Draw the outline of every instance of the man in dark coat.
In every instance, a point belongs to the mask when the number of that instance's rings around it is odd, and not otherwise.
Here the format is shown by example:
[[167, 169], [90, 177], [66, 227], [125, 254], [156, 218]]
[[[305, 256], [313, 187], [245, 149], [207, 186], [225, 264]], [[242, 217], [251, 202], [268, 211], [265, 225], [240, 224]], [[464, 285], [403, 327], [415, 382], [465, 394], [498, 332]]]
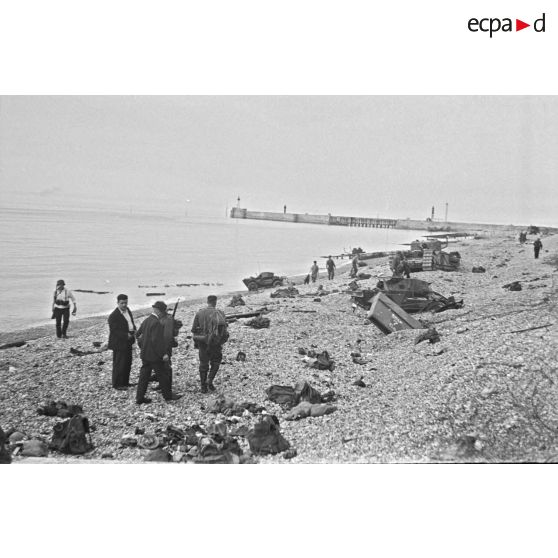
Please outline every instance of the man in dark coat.
[[130, 385], [129, 380], [132, 361], [132, 348], [135, 341], [135, 335], [136, 329], [132, 314], [128, 307], [128, 296], [120, 293], [117, 297], [117, 307], [108, 317], [109, 333], [108, 348], [113, 351], [112, 387], [118, 390], [126, 390]]
[[534, 242], [533, 247], [534, 245], [534, 255], [535, 259], [538, 259], [540, 250], [542, 249], [543, 245], [539, 237]]
[[152, 371], [154, 371], [159, 381], [163, 397], [167, 401], [179, 400], [181, 395], [173, 394], [169, 373], [165, 366], [165, 362], [169, 360], [167, 343], [164, 336], [164, 329], [160, 320], [167, 313], [167, 306], [163, 301], [158, 301], [153, 304], [153, 313], [143, 321], [137, 333], [138, 342], [141, 352], [142, 365], [140, 372], [136, 396], [136, 404], [142, 404], [151, 403], [151, 399], [145, 397]]

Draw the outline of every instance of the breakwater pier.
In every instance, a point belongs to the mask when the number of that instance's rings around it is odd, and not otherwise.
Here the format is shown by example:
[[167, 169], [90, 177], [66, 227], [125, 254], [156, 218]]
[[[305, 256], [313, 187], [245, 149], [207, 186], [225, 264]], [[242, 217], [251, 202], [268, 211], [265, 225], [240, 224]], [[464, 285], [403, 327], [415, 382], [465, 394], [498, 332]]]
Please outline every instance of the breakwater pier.
[[[528, 229], [526, 225], [510, 225], [445, 221], [433, 221], [429, 219], [421, 220], [412, 219], [374, 218], [368, 217], [340, 216], [329, 214], [325, 215], [304, 213], [253, 211], [245, 208], [233, 207], [230, 212], [230, 217], [237, 219], [249, 219], [326, 225], [331, 226], [341, 226], [375, 228], [387, 228], [413, 230], [421, 230], [433, 232], [465, 231], [469, 232], [494, 230], [498, 231], [507, 230], [512, 232]], [[558, 232], [558, 229], [547, 227], [541, 227], [541, 231], [552, 232]]]

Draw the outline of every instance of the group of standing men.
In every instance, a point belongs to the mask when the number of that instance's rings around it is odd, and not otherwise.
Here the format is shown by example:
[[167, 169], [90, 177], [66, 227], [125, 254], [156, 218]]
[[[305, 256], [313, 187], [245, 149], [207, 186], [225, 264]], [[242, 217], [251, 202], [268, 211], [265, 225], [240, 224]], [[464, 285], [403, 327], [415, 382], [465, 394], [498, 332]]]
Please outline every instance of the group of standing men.
[[[167, 313], [167, 305], [161, 301], [154, 302], [152, 313], [136, 328], [132, 314], [128, 306], [128, 295], [120, 294], [117, 298], [117, 307], [108, 317], [109, 331], [108, 348], [113, 351], [112, 387], [118, 390], [125, 390], [132, 386], [129, 381], [132, 362], [133, 345], [138, 341], [142, 363], [139, 375], [136, 394], [136, 404], [150, 404], [152, 399], [145, 397], [150, 380], [156, 379], [159, 383], [158, 387], [165, 401], [176, 401], [183, 396], [172, 392], [172, 349], [177, 346], [176, 336], [183, 323]], [[224, 312], [216, 308], [217, 297], [211, 294], [207, 299], [207, 306], [196, 313], [192, 328], [194, 343], [199, 352], [200, 364], [199, 368], [202, 393], [216, 390], [213, 382], [217, 374], [222, 358], [222, 345], [228, 338], [227, 325]]]
[[[328, 274], [328, 279], [331, 280], [334, 278], [335, 274], [336, 265], [332, 258], [331, 254], [326, 261], [326, 267]], [[314, 284], [318, 278], [319, 272], [319, 268], [316, 259], [310, 269], [310, 272], [308, 276], [308, 283], [310, 279]]]

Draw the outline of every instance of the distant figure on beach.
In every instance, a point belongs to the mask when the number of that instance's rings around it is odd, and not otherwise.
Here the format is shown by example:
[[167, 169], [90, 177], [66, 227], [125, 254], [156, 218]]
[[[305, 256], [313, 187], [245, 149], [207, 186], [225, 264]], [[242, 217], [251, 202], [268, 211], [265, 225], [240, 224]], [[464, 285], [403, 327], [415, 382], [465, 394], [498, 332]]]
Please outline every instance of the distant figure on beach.
[[77, 311], [77, 306], [75, 298], [72, 292], [65, 288], [65, 281], [61, 279], [57, 281], [55, 290], [53, 295], [52, 314], [52, 318], [56, 320], [56, 332], [57, 338], [61, 338], [66, 339], [70, 313], [70, 300], [73, 304], [73, 308], [72, 315], [75, 316]]
[[533, 245], [534, 247], [534, 255], [535, 259], [538, 259], [539, 257], [539, 253], [543, 246], [542, 242], [541, 242], [540, 238], [537, 238], [534, 243]]
[[135, 339], [136, 328], [132, 314], [128, 307], [128, 296], [120, 293], [117, 297], [117, 308], [108, 316], [109, 333], [108, 348], [113, 351], [112, 387], [118, 390], [126, 390], [130, 385], [129, 381], [132, 362], [132, 350]]
[[402, 261], [401, 260], [402, 270], [403, 274], [405, 278], [410, 278], [410, 265], [405, 254], [403, 254]]
[[216, 391], [213, 382], [218, 372], [222, 359], [222, 347], [229, 337], [227, 324], [225, 315], [223, 311], [216, 308], [217, 296], [210, 294], [207, 298], [207, 307], [199, 310], [196, 314], [193, 322], [192, 329], [194, 344], [199, 352], [199, 368], [201, 388], [201, 392]]
[[172, 401], [180, 399], [181, 395], [173, 394], [171, 380], [165, 366], [165, 362], [169, 360], [163, 325], [160, 320], [167, 313], [167, 306], [163, 301], [158, 301], [153, 304], [153, 313], [144, 320], [137, 331], [137, 336], [142, 361], [136, 395], [136, 404], [143, 404], [151, 403], [151, 399], [145, 397], [152, 371], [154, 371], [161, 387], [163, 398], [167, 401]]
[[350, 277], [356, 277], [358, 272], [358, 254], [355, 254], [352, 260], [352, 265], [350, 275]]
[[286, 210], [287, 206], [285, 204], [284, 206], [284, 214], [286, 214]]
[[328, 279], [331, 280], [334, 278], [336, 265], [334, 261], [332, 259], [331, 254], [326, 262], [326, 265], [328, 273]]
[[317, 261], [314, 261], [312, 267], [311, 265], [310, 271], [311, 279], [312, 283], [315, 283], [317, 279], [319, 271], [319, 268], [317, 264]]
[[521, 231], [519, 235], [519, 240], [520, 244], [524, 244], [526, 241], [527, 237], [527, 233], [525, 231]]
[[403, 278], [402, 253], [399, 251], [397, 251], [392, 260], [390, 266], [392, 270], [392, 278]]

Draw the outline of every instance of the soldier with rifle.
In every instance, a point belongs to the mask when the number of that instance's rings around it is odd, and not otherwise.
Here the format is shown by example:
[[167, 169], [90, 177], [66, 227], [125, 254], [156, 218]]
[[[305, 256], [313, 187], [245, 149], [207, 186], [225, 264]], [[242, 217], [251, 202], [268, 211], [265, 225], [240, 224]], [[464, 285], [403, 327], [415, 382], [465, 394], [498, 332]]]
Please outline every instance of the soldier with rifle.
[[[177, 338], [180, 329], [183, 325], [182, 321], [178, 320], [175, 317], [180, 299], [179, 297], [170, 316], [167, 312], [160, 321], [163, 326], [164, 338], [168, 356], [169, 356], [168, 360], [164, 362], [165, 371], [167, 372], [171, 387], [172, 387], [173, 372], [172, 367], [172, 349], [178, 346]], [[157, 390], [161, 390], [161, 385], [160, 385], [154, 389]]]

